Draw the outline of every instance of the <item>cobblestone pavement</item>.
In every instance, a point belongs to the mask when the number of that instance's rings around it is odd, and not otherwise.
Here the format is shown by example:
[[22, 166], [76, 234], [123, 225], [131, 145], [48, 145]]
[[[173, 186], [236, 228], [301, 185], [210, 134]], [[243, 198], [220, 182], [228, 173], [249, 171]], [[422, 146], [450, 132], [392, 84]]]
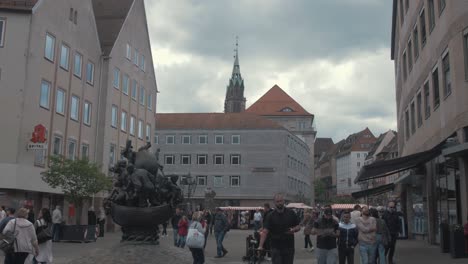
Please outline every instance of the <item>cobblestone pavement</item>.
[[[125, 246], [119, 243], [120, 233], [106, 233], [105, 238], [99, 238], [97, 242], [87, 243], [54, 243], [53, 247], [54, 255], [54, 264], [68, 264], [109, 263], [116, 264], [123, 263], [127, 264], [138, 263], [162, 263], [166, 264], [173, 263], [192, 263], [190, 251], [187, 248], [183, 249], [173, 247], [172, 230], [168, 230], [169, 237], [160, 237], [160, 245]], [[410, 241], [402, 240], [397, 242], [397, 246], [396, 263], [400, 264], [404, 263], [447, 264], [468, 264], [468, 259], [452, 259], [449, 254], [442, 254], [437, 246], [428, 245], [422, 241]], [[231, 230], [226, 236], [224, 244], [229, 252], [224, 258], [215, 259], [216, 251], [216, 244], [214, 240], [214, 235], [209, 235], [205, 256], [207, 264], [227, 264], [242, 263], [242, 258], [245, 254], [245, 238], [253, 231]], [[295, 264], [315, 264], [315, 254], [302, 249], [303, 243], [303, 234], [297, 233], [295, 241], [296, 245]], [[355, 263], [360, 263], [357, 249]], [[108, 259], [105, 261], [96, 261], [96, 258]], [[3, 257], [0, 257], [0, 263], [3, 263]], [[315, 246], [315, 238], [312, 238], [313, 242]], [[158, 260], [153, 258], [158, 255]], [[270, 262], [264, 261], [263, 263], [267, 264]]]

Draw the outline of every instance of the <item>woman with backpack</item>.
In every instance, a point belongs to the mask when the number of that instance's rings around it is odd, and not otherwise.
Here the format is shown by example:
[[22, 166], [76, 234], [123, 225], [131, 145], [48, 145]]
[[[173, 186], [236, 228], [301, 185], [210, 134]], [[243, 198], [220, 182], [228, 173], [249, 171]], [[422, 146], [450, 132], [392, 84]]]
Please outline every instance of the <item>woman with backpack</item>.
[[53, 226], [52, 219], [49, 209], [45, 208], [42, 208], [39, 213], [39, 216], [34, 225], [39, 242], [39, 253], [33, 260], [33, 264], [47, 264], [52, 263], [53, 259], [52, 250], [52, 236], [49, 240], [41, 241], [48, 238], [41, 238], [41, 234], [42, 230], [47, 230], [51, 235], [52, 226]]

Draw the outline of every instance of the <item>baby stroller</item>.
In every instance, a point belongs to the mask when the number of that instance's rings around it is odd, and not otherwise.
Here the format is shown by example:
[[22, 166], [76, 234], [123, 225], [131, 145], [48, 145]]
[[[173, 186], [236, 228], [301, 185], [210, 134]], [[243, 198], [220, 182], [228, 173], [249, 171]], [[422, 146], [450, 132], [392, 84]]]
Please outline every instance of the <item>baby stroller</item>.
[[261, 263], [264, 259], [264, 258], [261, 253], [260, 255], [258, 249], [258, 248], [260, 241], [260, 233], [255, 231], [253, 235], [251, 234], [247, 236], [246, 241], [246, 254], [242, 258], [243, 261], [249, 263], [247, 264], [252, 264]]

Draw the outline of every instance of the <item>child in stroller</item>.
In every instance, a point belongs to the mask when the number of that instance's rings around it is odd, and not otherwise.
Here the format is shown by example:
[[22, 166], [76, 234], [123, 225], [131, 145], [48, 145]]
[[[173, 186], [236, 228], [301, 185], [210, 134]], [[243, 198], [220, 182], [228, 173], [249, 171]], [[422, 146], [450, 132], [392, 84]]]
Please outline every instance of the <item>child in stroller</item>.
[[246, 241], [246, 255], [242, 257], [242, 260], [248, 263], [249, 264], [261, 263], [264, 259], [264, 258], [257, 249], [259, 245], [260, 241], [260, 233], [255, 231], [253, 235], [251, 234], [247, 236]]

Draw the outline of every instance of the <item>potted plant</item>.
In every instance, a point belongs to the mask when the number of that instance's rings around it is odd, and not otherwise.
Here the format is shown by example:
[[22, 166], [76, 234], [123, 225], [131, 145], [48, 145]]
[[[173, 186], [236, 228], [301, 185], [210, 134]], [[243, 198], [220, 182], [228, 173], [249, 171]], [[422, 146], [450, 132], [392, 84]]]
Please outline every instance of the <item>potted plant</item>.
[[450, 226], [450, 253], [453, 259], [454, 258], [461, 258], [468, 257], [468, 256], [465, 251], [465, 250], [464, 227], [459, 224], [455, 224]]

